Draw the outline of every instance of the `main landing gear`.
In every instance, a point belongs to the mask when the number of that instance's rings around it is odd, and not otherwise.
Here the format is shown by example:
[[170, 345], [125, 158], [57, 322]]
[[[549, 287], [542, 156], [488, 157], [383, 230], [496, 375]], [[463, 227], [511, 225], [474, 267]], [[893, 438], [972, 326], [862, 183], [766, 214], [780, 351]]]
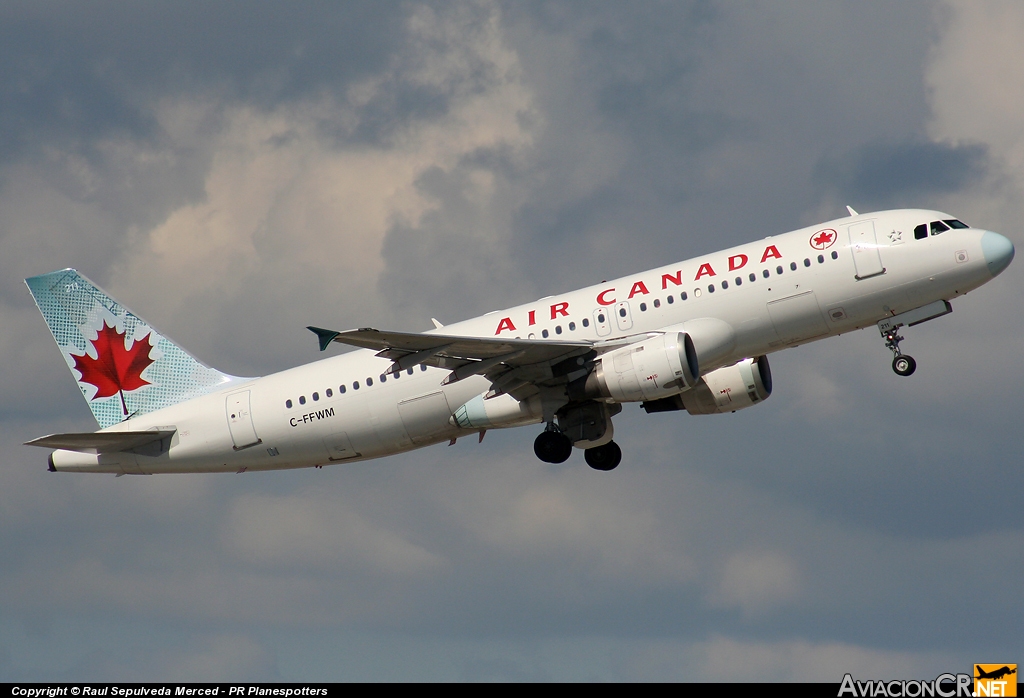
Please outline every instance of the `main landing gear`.
[[561, 463], [566, 461], [572, 453], [572, 443], [568, 437], [555, 427], [554, 423], [549, 423], [545, 431], [538, 435], [534, 444], [534, 450], [537, 457], [541, 460], [548, 463]]
[[901, 352], [898, 344], [905, 338], [898, 334], [898, 330], [903, 325], [897, 325], [889, 329], [882, 331], [882, 335], [885, 341], [885, 345], [895, 355], [892, 364], [893, 371], [900, 376], [909, 376], [915, 372], [917, 364], [914, 358]]
[[600, 471], [608, 471], [612, 470], [618, 466], [621, 460], [621, 449], [613, 440], [606, 444], [599, 446], [590, 448], [585, 450], [585, 460], [590, 467]]
[[[538, 435], [534, 444], [534, 452], [540, 460], [549, 463], [564, 463], [571, 454], [573, 446], [571, 440], [552, 423], [549, 423], [544, 432]], [[587, 464], [594, 469], [602, 471], [611, 471], [621, 463], [621, 449], [612, 440], [605, 444], [586, 449], [584, 454]]]

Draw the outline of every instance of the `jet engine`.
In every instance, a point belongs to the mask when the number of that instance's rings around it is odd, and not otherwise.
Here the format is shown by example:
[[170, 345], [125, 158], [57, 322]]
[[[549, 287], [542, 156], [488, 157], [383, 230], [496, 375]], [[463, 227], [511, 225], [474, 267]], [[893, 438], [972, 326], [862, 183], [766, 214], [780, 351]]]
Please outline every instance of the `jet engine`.
[[745, 359], [734, 365], [718, 369], [702, 377], [692, 389], [681, 394], [657, 400], [643, 402], [642, 407], [649, 413], [666, 411], [685, 410], [693, 415], [733, 412], [759, 403], [768, 398], [772, 391], [772, 378], [767, 356], [761, 356], [754, 359]]
[[644, 400], [655, 400], [676, 394], [696, 384], [699, 373], [698, 357], [692, 341], [686, 332], [670, 332], [605, 353], [596, 362], [593, 371], [569, 385], [569, 397], [574, 400], [609, 399], [619, 402], [630, 402]]

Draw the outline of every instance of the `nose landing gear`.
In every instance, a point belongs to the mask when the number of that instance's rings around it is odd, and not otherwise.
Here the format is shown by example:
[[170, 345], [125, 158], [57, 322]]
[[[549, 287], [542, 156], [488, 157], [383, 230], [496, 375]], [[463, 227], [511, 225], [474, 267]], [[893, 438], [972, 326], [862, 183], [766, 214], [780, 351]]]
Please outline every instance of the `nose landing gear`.
[[916, 369], [916, 361], [913, 357], [903, 354], [899, 347], [899, 343], [905, 339], [897, 333], [902, 324], [897, 324], [888, 329], [881, 331], [886, 346], [894, 355], [892, 366], [893, 371], [898, 375], [903, 376], [908, 376], [914, 373]]

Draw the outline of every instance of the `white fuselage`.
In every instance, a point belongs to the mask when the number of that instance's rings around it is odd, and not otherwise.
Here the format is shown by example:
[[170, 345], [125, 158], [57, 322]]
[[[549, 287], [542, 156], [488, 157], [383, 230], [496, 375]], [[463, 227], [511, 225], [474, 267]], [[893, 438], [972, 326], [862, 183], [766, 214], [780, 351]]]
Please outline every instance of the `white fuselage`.
[[[882, 319], [943, 299], [953, 299], [992, 279], [981, 244], [985, 230], [957, 229], [915, 240], [914, 226], [950, 216], [931, 211], [899, 210], [840, 219], [492, 313], [442, 328], [446, 335], [600, 341], [637, 335], [637, 339], [700, 318], [717, 318], [735, 330], [735, 349], [713, 366], [701, 366], [702, 372], [750, 357], [877, 324]], [[489, 389], [491, 383], [480, 375], [442, 386], [447, 370], [423, 366], [382, 378], [392, 362], [368, 350], [357, 350], [257, 379], [123, 422], [108, 431], [173, 427], [176, 431], [169, 449], [155, 457], [127, 452], [99, 455], [56, 450], [52, 461], [57, 470], [127, 473], [204, 472], [296, 468], [380, 457], [473, 433], [452, 425], [448, 418], [463, 404]], [[863, 237], [873, 223], [874, 238]]]

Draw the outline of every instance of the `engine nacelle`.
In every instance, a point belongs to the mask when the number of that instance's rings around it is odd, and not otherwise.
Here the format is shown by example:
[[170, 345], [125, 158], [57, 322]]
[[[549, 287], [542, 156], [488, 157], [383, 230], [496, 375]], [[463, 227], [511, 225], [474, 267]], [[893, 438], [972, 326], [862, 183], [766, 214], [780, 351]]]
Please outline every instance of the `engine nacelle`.
[[459, 407], [449, 420], [452, 425], [467, 429], [501, 428], [526, 425], [540, 422], [542, 415], [541, 403], [537, 395], [520, 402], [508, 394], [502, 394], [487, 400], [482, 393]]
[[755, 359], [745, 359], [734, 365], [718, 369], [702, 377], [696, 386], [687, 392], [667, 398], [644, 403], [643, 407], [648, 413], [683, 409], [694, 415], [734, 412], [759, 403], [768, 398], [772, 391], [772, 378], [767, 356], [762, 356]]
[[655, 400], [676, 394], [696, 384], [699, 373], [698, 358], [692, 341], [686, 332], [670, 332], [662, 335], [615, 350], [601, 356], [590, 374], [569, 385], [569, 397], [575, 400], [592, 399], [611, 399], [617, 402], [631, 402], [645, 400]]

